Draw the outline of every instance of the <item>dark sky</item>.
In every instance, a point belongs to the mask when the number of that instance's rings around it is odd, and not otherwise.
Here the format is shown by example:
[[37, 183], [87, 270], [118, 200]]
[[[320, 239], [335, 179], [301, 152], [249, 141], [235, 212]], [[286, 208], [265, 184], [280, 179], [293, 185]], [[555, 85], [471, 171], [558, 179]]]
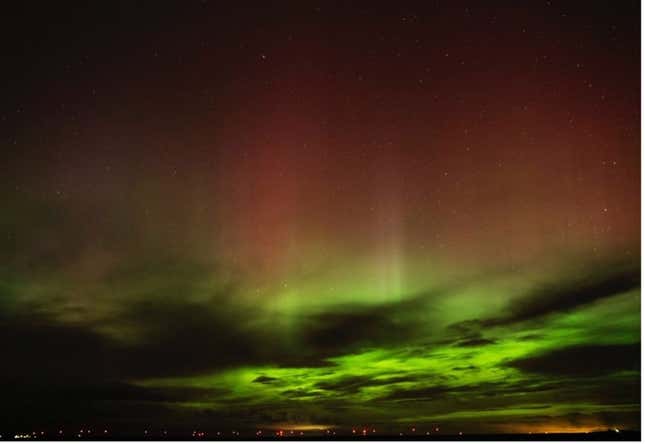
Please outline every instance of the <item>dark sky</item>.
[[552, 1], [318, 2], [248, 2], [180, 1], [17, 2], [3, 6], [1, 32], [0, 185], [0, 340], [1, 427], [10, 428], [90, 426], [119, 428], [168, 427], [327, 429], [367, 426], [394, 433], [407, 429], [477, 432], [585, 431], [610, 428], [640, 428], [640, 10], [638, 1]]

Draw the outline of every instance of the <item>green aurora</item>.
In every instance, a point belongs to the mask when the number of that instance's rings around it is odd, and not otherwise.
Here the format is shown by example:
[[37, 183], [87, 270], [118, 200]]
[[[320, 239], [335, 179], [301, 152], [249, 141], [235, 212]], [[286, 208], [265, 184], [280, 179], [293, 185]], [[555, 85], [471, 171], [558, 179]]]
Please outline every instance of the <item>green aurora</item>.
[[208, 430], [376, 430], [383, 434], [418, 433], [541, 432], [640, 429], [640, 78], [638, 2], [552, 2], [355, 2], [223, 4], [219, 2], [91, 2], [82, 7], [60, 2], [18, 5], [1, 41], [9, 60], [2, 74], [7, 89], [0, 114], [3, 156], [0, 178], [0, 432], [97, 428], [116, 430]]
[[[135, 408], [137, 422], [166, 423], [291, 429], [368, 427], [391, 433], [406, 429], [483, 432], [583, 430], [636, 427], [639, 414], [640, 280], [637, 262], [600, 260], [574, 261], [537, 274], [532, 267], [454, 277], [439, 285], [437, 277], [419, 276], [414, 291], [375, 298], [377, 274], [371, 279], [346, 281], [307, 276], [274, 289], [251, 289], [197, 265], [167, 260], [147, 261], [138, 266], [113, 270], [102, 280], [85, 282], [84, 289], [91, 297], [73, 297], [79, 278], [60, 279], [61, 273], [31, 272], [30, 278], [4, 275], [3, 324], [9, 331], [2, 346], [17, 360], [5, 369], [11, 385], [25, 377], [23, 362], [42, 368], [28, 369], [35, 387], [49, 386], [53, 393], [74, 383], [95, 397], [97, 382], [116, 394], [79, 402], [92, 412]], [[28, 316], [31, 321], [28, 336], [20, 322]], [[55, 360], [39, 367], [39, 355]], [[83, 415], [72, 402], [73, 415]], [[121, 381], [118, 389], [109, 384], [115, 380]], [[316, 300], [309, 294], [325, 294]], [[84, 413], [91, 423], [93, 413]]]

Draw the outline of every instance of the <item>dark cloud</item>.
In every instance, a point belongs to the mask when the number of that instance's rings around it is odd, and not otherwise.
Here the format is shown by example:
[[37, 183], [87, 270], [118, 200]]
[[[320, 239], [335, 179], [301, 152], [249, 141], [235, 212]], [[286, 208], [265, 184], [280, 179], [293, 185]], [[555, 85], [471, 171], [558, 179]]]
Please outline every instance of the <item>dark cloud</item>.
[[[488, 327], [502, 326], [535, 319], [561, 312], [567, 312], [596, 301], [614, 296], [640, 287], [640, 264], [607, 262], [601, 265], [595, 265], [591, 271], [587, 270], [581, 277], [573, 279], [564, 279], [558, 282], [539, 286], [520, 298], [508, 308], [507, 313], [500, 316], [481, 319], [469, 319], [448, 325], [447, 332], [459, 338], [461, 345], [483, 345], [487, 342], [482, 337], [482, 330]], [[522, 336], [525, 339], [539, 339], [536, 334]]]
[[464, 371], [479, 370], [479, 367], [472, 365], [468, 365], [466, 366], [461, 366], [453, 367], [452, 370], [459, 371]]
[[59, 384], [45, 383], [38, 381], [30, 381], [29, 383], [21, 386], [11, 385], [3, 385], [1, 389], [5, 400], [10, 401], [30, 399], [36, 401], [51, 399], [67, 402], [98, 401], [106, 401], [171, 402], [193, 401], [226, 394], [229, 390], [217, 389], [208, 389], [188, 387], [151, 388], [118, 381], [99, 383], [74, 383]]
[[253, 364], [264, 361], [269, 353], [270, 343], [267, 335], [262, 336], [247, 328], [240, 320], [244, 318], [245, 314], [224, 303], [220, 303], [215, 310], [208, 304], [185, 302], [175, 300], [158, 303], [151, 300], [134, 305], [120, 320], [139, 324], [143, 332], [143, 338], [133, 347], [126, 349], [128, 362], [123, 363], [129, 368], [131, 373], [139, 377], [152, 377], [188, 375], [218, 370], [236, 365]]
[[[47, 379], [47, 374], [41, 374], [39, 379], [26, 379], [13, 384], [3, 383], [0, 387], [4, 401], [0, 407], [0, 427], [13, 429], [25, 426], [34, 427], [33, 418], [37, 417], [37, 426], [54, 427], [97, 425], [103, 422], [112, 426], [118, 427], [149, 422], [159, 424], [179, 419], [177, 410], [174, 406], [178, 403], [203, 401], [227, 394], [229, 390], [221, 389], [208, 389], [187, 387], [150, 388], [113, 380], [100, 380], [101, 375], [94, 375], [95, 381], [90, 374], [81, 380]], [[42, 367], [47, 368], [47, 363], [41, 363]], [[73, 372], [71, 366], [68, 371]]]
[[366, 377], [355, 376], [357, 377], [344, 378], [339, 380], [325, 381], [317, 383], [316, 387], [324, 390], [339, 391], [346, 393], [356, 393], [360, 391], [360, 389], [370, 383], [371, 379], [372, 378]]
[[469, 319], [452, 324], [448, 326], [448, 331], [459, 336], [468, 336], [479, 335], [478, 329], [481, 327], [481, 321], [477, 320]]
[[344, 378], [338, 380], [324, 381], [317, 383], [316, 387], [320, 389], [339, 392], [343, 394], [352, 394], [360, 392], [362, 388], [366, 387], [383, 386], [404, 382], [416, 382], [415, 378], [411, 376], [405, 377], [398, 377], [379, 379], [361, 376], [356, 376], [352, 377]]
[[382, 400], [405, 401], [410, 400], [422, 400], [427, 399], [435, 401], [440, 398], [446, 398], [455, 388], [440, 385], [438, 386], [433, 386], [421, 388], [401, 389], [397, 389], [380, 399]]
[[[1, 389], [5, 402], [0, 411], [0, 424], [13, 427], [33, 423], [29, 419], [30, 415], [37, 415], [40, 424], [70, 424], [102, 418], [112, 424], [130, 421], [139, 423], [151, 420], [157, 423], [180, 416], [172, 405], [181, 402], [194, 402], [224, 395], [224, 390], [187, 388], [183, 387], [151, 388], [134, 385], [125, 381], [156, 376], [191, 375], [196, 373], [217, 371], [237, 363], [259, 360], [260, 345], [252, 349], [250, 335], [233, 328], [232, 322], [211, 314], [201, 307], [190, 304], [168, 303], [152, 309], [134, 304], [129, 315], [134, 320], [144, 311], [150, 312], [150, 317], [141, 318], [140, 323], [145, 323], [148, 336], [141, 341], [129, 344], [115, 341], [80, 325], [56, 322], [36, 313], [25, 316], [0, 317], [0, 349], [3, 363], [0, 367]], [[154, 344], [155, 339], [163, 342]]]
[[493, 344], [497, 341], [490, 339], [479, 337], [472, 338], [463, 340], [457, 342], [456, 345], [460, 347], [472, 347], [483, 346]]
[[[448, 296], [472, 281], [464, 280], [457, 283], [433, 290], [410, 295], [399, 301], [376, 305], [349, 304], [306, 317], [302, 323], [302, 335], [304, 344], [307, 348], [318, 350], [322, 356], [330, 356], [366, 347], [399, 344], [409, 344], [410, 340], [425, 339], [434, 330], [434, 326], [428, 322], [427, 313], [432, 308], [432, 304], [442, 297]], [[473, 280], [481, 278], [477, 276]]]
[[640, 285], [640, 266], [631, 264], [625, 265], [605, 264], [603, 268], [586, 273], [582, 278], [576, 280], [540, 286], [511, 307], [509, 315], [487, 320], [486, 325], [496, 325], [509, 324], [533, 319], [559, 312], [565, 312], [584, 305], [628, 291], [638, 289]]
[[294, 398], [304, 398], [309, 397], [316, 396], [316, 393], [312, 391], [305, 389], [288, 389], [290, 390], [285, 390], [281, 392], [281, 394], [287, 397]]
[[549, 375], [580, 377], [590, 377], [606, 375], [621, 371], [638, 371], [640, 367], [640, 343], [625, 345], [621, 344], [613, 345], [583, 345], [554, 350], [541, 355], [511, 361], [509, 365], [525, 372]]
[[257, 377], [251, 382], [265, 384], [270, 384], [275, 382], [279, 380], [278, 378], [271, 377], [263, 375]]
[[443, 341], [446, 345], [452, 345], [458, 347], [473, 347], [484, 346], [494, 344], [498, 341], [494, 339], [484, 337], [481, 332], [482, 324], [479, 320], [467, 320], [455, 324], [449, 325], [447, 329], [448, 338]]
[[230, 296], [213, 293], [212, 300], [196, 302], [181, 299], [181, 285], [176, 284], [171, 289], [150, 291], [155, 294], [121, 306], [117, 317], [103, 322], [115, 331], [128, 332], [128, 341], [117, 340], [80, 322], [65, 322], [56, 320], [49, 314], [54, 307], [26, 306], [11, 313], [0, 314], [0, 349], [6, 358], [0, 369], [0, 379], [19, 385], [31, 381], [42, 381], [65, 384], [70, 381], [80, 384], [156, 377], [185, 376], [214, 372], [233, 366], [269, 362], [294, 352], [281, 347], [282, 343], [266, 332], [250, 328], [244, 319], [255, 316], [251, 309], [228, 302]]
[[5, 382], [18, 385], [27, 384], [33, 381], [45, 381], [49, 383], [65, 383], [73, 381], [80, 384], [125, 376], [116, 367], [113, 360], [116, 350], [113, 344], [97, 334], [77, 326], [54, 324], [34, 316], [30, 319], [18, 318], [0, 320], [0, 348], [4, 357], [3, 364], [0, 368], [0, 377]]
[[303, 337], [306, 344], [324, 353], [334, 354], [351, 349], [355, 347], [368, 346], [403, 341], [413, 335], [416, 330], [414, 324], [393, 319], [385, 312], [380, 309], [366, 309], [361, 312], [350, 311], [343, 313], [323, 313], [312, 317], [305, 327]]

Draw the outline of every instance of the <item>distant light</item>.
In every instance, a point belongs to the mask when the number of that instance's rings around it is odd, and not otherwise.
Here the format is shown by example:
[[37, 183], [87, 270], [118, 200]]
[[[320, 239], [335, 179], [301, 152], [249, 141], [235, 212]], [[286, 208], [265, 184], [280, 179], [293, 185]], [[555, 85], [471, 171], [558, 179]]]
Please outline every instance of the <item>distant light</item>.
[[617, 433], [618, 433], [621, 431], [617, 428], [616, 428], [613, 430]]

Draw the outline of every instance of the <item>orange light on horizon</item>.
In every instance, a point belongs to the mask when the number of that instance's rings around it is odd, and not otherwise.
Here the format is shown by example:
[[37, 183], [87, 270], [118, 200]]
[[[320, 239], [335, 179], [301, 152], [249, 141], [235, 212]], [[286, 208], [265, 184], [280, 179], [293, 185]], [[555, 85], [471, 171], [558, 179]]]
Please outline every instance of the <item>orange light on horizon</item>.
[[562, 433], [587, 433], [619, 429], [617, 427], [604, 424], [594, 423], [581, 424], [559, 423], [549, 423], [545, 424], [509, 424], [502, 426], [502, 430], [507, 433], [543, 434]]

